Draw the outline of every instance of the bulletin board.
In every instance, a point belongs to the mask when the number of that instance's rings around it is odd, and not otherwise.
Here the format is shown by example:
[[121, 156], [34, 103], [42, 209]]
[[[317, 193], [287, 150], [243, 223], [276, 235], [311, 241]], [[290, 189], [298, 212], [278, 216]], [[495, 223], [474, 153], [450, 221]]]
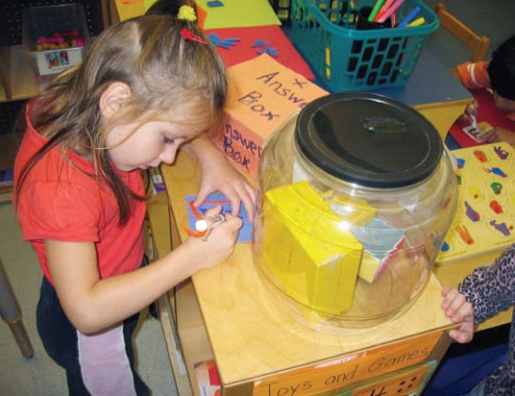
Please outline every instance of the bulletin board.
[[457, 161], [457, 171], [459, 196], [456, 216], [447, 234], [437, 260], [437, 264], [444, 264], [475, 255], [497, 250], [502, 250], [515, 242], [515, 151], [508, 143], [501, 142], [466, 148], [453, 151]]

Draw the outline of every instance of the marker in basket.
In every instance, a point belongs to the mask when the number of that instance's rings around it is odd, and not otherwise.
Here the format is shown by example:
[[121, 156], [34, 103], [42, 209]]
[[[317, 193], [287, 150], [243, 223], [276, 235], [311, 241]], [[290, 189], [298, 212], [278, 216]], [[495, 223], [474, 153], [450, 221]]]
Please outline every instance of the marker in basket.
[[414, 27], [423, 25], [425, 22], [425, 21], [424, 17], [419, 17], [412, 22], [407, 25], [409, 27]]
[[401, 28], [406, 26], [415, 19], [416, 16], [420, 13], [421, 9], [418, 5], [411, 10], [405, 18], [401, 21], [397, 27]]
[[386, 0], [376, 15], [373, 20], [373, 22], [378, 22], [378, 20], [387, 10], [392, 4], [395, 1], [393, 0]]
[[397, 18], [397, 16], [395, 12], [391, 15], [390, 19], [391, 25], [392, 28], [396, 27], [398, 23]]
[[399, 7], [404, 1], [405, 0], [396, 0], [392, 5], [378, 20], [377, 22], [380, 23], [384, 23]]
[[369, 23], [374, 21], [374, 19], [379, 11], [385, 0], [377, 0], [368, 18]]

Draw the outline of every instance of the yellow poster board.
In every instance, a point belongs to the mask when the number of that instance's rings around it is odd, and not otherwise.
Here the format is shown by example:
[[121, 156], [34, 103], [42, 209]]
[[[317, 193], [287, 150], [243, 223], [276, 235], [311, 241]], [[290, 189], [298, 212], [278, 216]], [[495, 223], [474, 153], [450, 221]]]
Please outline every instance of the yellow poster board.
[[244, 27], [274, 25], [280, 25], [281, 23], [274, 10], [268, 0], [224, 0], [214, 5], [212, 1], [204, 0], [196, 0], [197, 9], [200, 8], [207, 15], [203, 24], [203, 29], [225, 28]]
[[502, 250], [515, 242], [515, 151], [508, 143], [500, 142], [456, 150], [452, 152], [456, 158], [458, 166], [457, 170], [459, 198], [457, 214], [447, 234], [437, 260], [437, 264], [443, 264], [490, 251]]

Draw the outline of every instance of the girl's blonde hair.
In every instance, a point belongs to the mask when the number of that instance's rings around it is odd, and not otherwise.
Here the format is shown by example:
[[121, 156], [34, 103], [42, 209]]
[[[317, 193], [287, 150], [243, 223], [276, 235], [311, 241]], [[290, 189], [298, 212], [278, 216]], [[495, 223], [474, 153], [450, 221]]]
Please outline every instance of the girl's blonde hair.
[[[215, 49], [209, 44], [201, 31], [191, 22], [179, 19], [170, 15], [149, 15], [128, 20], [110, 27], [101, 34], [87, 52], [80, 66], [61, 75], [49, 88], [33, 101], [31, 116], [33, 127], [49, 139], [48, 143], [31, 158], [21, 172], [16, 188], [18, 193], [28, 173], [47, 152], [56, 146], [73, 150], [93, 163], [98, 171], [92, 177], [101, 177], [106, 181], [116, 197], [120, 211], [120, 224], [125, 224], [130, 215], [130, 198], [143, 199], [131, 192], [118, 176], [110, 161], [105, 142], [110, 126], [103, 120], [99, 106], [101, 95], [112, 82], [123, 82], [130, 87], [132, 94], [114, 121], [116, 123], [127, 123], [155, 118], [164, 112], [173, 112], [173, 108], [190, 99], [200, 100], [210, 112], [213, 123], [220, 121], [227, 91], [225, 68]], [[206, 44], [183, 38], [180, 32], [184, 28], [206, 41]]]

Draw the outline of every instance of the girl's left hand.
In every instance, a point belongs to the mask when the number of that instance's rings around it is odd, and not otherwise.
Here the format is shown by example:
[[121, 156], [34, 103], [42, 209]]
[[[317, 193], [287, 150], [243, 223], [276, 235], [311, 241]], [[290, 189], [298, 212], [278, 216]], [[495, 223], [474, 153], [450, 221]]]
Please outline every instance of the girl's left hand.
[[241, 203], [243, 203], [249, 219], [252, 223], [254, 214], [255, 198], [256, 194], [254, 188], [248, 184], [244, 177], [229, 164], [227, 160], [223, 156], [219, 161], [215, 161], [209, 166], [203, 167], [201, 184], [199, 192], [194, 202], [195, 207], [199, 207], [209, 195], [215, 191], [219, 191], [224, 194], [231, 203], [231, 215], [238, 216]]
[[256, 196], [256, 191], [236, 169], [230, 164], [226, 158], [214, 145], [207, 137], [199, 137], [186, 146], [186, 150], [193, 154], [198, 160], [202, 169], [202, 179], [199, 192], [194, 202], [194, 206], [199, 207], [212, 192], [219, 191], [224, 194], [231, 203], [231, 215], [238, 216], [242, 202], [247, 212], [248, 219], [252, 222], [254, 219], [254, 212]]

